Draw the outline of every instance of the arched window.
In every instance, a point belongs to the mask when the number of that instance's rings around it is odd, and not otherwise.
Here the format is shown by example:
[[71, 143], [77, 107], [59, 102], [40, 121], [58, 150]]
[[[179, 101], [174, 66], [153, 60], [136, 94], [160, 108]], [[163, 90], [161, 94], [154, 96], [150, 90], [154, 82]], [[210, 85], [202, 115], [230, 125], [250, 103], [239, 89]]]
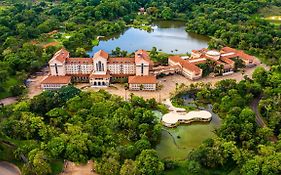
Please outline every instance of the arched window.
[[101, 67], [102, 65], [102, 69], [100, 70], [104, 71], [104, 64], [102, 63]]
[[103, 63], [102, 65], [101, 61], [98, 61], [97, 71], [103, 71]]

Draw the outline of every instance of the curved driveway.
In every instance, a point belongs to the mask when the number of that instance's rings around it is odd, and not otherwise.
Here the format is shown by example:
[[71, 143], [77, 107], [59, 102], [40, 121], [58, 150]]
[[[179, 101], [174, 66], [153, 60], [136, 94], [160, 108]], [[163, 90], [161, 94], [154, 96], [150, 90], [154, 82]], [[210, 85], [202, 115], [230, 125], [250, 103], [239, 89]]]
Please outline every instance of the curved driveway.
[[6, 162], [0, 162], [0, 175], [21, 175], [21, 173], [18, 167], [10, 163]]

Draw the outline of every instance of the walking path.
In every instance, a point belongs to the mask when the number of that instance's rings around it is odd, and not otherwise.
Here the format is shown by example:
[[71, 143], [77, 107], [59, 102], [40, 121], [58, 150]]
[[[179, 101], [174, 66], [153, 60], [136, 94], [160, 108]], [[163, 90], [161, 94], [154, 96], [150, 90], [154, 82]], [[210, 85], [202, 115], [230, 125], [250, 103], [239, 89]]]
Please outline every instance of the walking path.
[[18, 167], [13, 164], [7, 162], [1, 161], [0, 164], [0, 175], [21, 175], [21, 173]]
[[252, 102], [250, 106], [251, 106], [251, 109], [255, 112], [256, 118], [256, 123], [261, 127], [266, 127], [266, 124], [262, 118], [260, 113], [258, 109], [258, 105], [262, 97], [263, 96], [258, 96], [260, 97], [255, 98]]
[[10, 97], [0, 100], [0, 104], [3, 104], [5, 107], [5, 105], [9, 105], [14, 103], [17, 102], [17, 98], [15, 97]]
[[[262, 98], [262, 96], [258, 96], [260, 97], [255, 98], [252, 102], [250, 106], [251, 108], [255, 113], [256, 118], [256, 122], [259, 126], [263, 128], [266, 127], [267, 127], [267, 125], [264, 121], [264, 120], [261, 115], [258, 109], [258, 107], [259, 103]], [[277, 142], [278, 140], [276, 136], [275, 135], [269, 138], [269, 140], [273, 142]]]
[[76, 165], [75, 163], [68, 161], [66, 161], [64, 165], [64, 169], [62, 173], [59, 174], [62, 175], [98, 175], [98, 174], [94, 172], [94, 165], [93, 161], [87, 161], [89, 162], [85, 165]]

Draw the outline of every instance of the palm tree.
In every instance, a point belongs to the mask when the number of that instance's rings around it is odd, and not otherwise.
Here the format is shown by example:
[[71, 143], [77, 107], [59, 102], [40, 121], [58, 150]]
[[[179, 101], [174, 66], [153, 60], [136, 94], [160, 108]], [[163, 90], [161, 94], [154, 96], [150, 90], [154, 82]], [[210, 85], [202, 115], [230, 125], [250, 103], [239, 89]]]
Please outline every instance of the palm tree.
[[222, 74], [224, 70], [224, 65], [220, 64], [218, 65], [216, 65], [214, 69], [215, 70], [213, 71], [219, 75], [223, 75]]
[[210, 71], [210, 72], [214, 71], [215, 65], [216, 67], [216, 62], [212, 60], [208, 59], [206, 61], [206, 65], [207, 65]]

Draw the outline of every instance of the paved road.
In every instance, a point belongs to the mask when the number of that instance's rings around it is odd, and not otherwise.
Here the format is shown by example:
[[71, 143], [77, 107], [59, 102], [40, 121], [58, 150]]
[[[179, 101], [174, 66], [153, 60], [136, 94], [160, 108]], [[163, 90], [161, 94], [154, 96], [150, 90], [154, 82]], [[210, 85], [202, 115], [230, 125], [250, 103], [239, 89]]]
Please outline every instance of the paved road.
[[262, 97], [263, 96], [260, 96], [256, 98], [252, 101], [251, 105], [251, 109], [255, 112], [256, 117], [256, 121], [259, 126], [262, 127], [266, 127], [266, 124], [262, 118], [262, 117], [258, 109], [258, 106], [260, 101]]
[[4, 161], [0, 162], [0, 175], [21, 175], [21, 173], [18, 167], [10, 163], [6, 162], [2, 162]]
[[[255, 98], [252, 102], [250, 106], [253, 111], [255, 112], [256, 118], [256, 122], [259, 126], [263, 128], [267, 126], [267, 125], [264, 121], [258, 109], [258, 107], [259, 103], [262, 98], [262, 96], [258, 96], [260, 97]], [[276, 136], [275, 135], [269, 138], [269, 140], [273, 142], [277, 142], [278, 140]]]
[[11, 97], [3, 99], [0, 100], [0, 104], [9, 105], [17, 102], [17, 98], [15, 97]]

